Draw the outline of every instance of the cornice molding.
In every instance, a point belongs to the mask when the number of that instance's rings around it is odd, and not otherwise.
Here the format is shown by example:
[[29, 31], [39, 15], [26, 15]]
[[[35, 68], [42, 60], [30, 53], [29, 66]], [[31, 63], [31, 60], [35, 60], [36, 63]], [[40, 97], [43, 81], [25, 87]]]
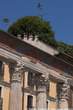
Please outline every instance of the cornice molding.
[[[22, 56], [18, 54], [14, 53], [2, 48], [0, 48], [0, 56], [6, 59], [8, 62], [15, 63], [19, 62], [23, 65], [24, 69], [30, 69], [36, 72], [41, 73], [45, 75], [45, 77], [48, 77], [49, 73], [50, 74], [58, 79], [63, 80], [63, 81], [67, 80], [66, 77], [62, 76], [63, 75], [57, 74], [59, 73], [49, 67], [48, 65], [48, 67], [44, 66], [42, 66], [44, 65], [39, 62], [34, 63], [30, 61], [32, 60], [26, 56]], [[54, 71], [55, 71], [55, 72], [54, 73]]]
[[47, 45], [44, 43], [38, 40], [34, 40], [33, 42], [32, 37], [33, 36], [29, 36], [29, 39], [25, 38], [22, 40], [27, 43], [28, 43], [29, 46], [29, 44], [43, 51], [44, 52], [49, 53], [47, 54], [54, 55], [59, 54], [59, 52], [54, 48], [49, 45]]

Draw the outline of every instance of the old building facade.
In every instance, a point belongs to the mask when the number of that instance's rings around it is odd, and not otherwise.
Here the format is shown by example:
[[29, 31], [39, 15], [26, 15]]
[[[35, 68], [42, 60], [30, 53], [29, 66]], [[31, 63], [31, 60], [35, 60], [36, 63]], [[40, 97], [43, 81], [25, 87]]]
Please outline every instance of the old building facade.
[[64, 54], [61, 54], [56, 50], [51, 47], [44, 44], [38, 41], [32, 41], [32, 39], [27, 40], [26, 37], [23, 41], [12, 36], [7, 33], [3, 32], [0, 32], [0, 110], [31, 110], [29, 109], [36, 110], [50, 110], [54, 109], [55, 110], [59, 109], [63, 110], [66, 109], [73, 108], [73, 77], [72, 75], [73, 71], [73, 67], [72, 62], [73, 64], [73, 58]]

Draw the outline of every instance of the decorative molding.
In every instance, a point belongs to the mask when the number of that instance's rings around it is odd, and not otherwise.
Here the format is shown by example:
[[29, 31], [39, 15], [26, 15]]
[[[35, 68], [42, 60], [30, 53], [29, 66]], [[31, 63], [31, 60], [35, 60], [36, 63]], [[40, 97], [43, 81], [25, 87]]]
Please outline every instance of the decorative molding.
[[24, 68], [22, 64], [20, 62], [16, 62], [18, 63], [14, 65], [9, 65], [11, 66], [11, 70], [12, 74], [11, 77], [11, 82], [21, 82], [21, 75], [23, 71], [23, 67]]

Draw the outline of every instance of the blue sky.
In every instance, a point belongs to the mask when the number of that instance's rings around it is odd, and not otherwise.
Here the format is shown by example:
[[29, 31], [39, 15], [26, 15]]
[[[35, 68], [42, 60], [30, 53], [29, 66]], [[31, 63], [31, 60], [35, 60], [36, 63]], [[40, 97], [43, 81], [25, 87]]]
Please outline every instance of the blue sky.
[[5, 17], [8, 17], [12, 23], [13, 22], [17, 20], [17, 19], [22, 17], [24, 16], [33, 15], [31, 16], [38, 15], [39, 13], [37, 8], [36, 8], [38, 1], [41, 1], [43, 6], [43, 15], [44, 19], [48, 20], [50, 21], [54, 31], [55, 31], [55, 36], [57, 40], [63, 41], [70, 44], [73, 44], [73, 0], [0, 0], [0, 28], [3, 29], [7, 29], [7, 25], [2, 23], [2, 19]]

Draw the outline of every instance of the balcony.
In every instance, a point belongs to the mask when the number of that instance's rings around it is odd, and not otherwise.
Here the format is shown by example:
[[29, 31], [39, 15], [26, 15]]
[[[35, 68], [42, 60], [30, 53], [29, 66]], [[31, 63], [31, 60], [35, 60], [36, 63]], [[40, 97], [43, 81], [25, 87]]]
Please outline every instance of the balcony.
[[2, 106], [3, 100], [0, 96], [0, 110], [2, 110]]

